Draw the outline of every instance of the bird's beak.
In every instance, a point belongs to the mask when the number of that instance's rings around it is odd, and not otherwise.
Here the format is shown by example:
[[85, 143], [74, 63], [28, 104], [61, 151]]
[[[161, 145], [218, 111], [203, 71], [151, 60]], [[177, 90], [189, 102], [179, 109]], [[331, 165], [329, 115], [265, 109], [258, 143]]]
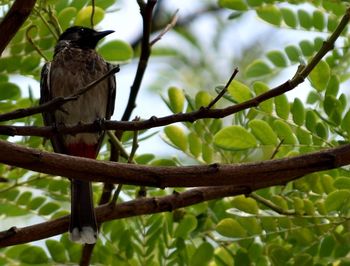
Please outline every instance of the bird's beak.
[[114, 32], [113, 30], [105, 30], [107, 31], [102, 31], [96, 32], [94, 33], [94, 37], [96, 40], [100, 40], [106, 36]]

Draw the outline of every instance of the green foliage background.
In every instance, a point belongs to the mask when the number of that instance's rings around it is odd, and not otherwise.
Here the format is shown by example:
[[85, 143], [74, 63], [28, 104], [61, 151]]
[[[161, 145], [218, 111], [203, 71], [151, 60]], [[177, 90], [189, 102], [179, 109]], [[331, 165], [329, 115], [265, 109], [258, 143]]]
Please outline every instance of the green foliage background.
[[[249, 196], [240, 196], [207, 202], [172, 212], [113, 221], [103, 224], [100, 239], [93, 254], [92, 263], [96, 265], [305, 265], [350, 265], [350, 233], [349, 229], [350, 173], [348, 167], [335, 170], [308, 175], [288, 184], [259, 190]], [[161, 134], [169, 145], [183, 153], [181, 160], [160, 157], [156, 154], [137, 154], [136, 161], [141, 164], [156, 165], [207, 164], [215, 162], [226, 163], [239, 163], [289, 157], [339, 145], [348, 142], [350, 131], [350, 113], [348, 101], [349, 57], [349, 37], [347, 29], [336, 43], [334, 50], [325, 57], [309, 76], [307, 102], [296, 98], [292, 100], [285, 95], [266, 101], [257, 107], [240, 112], [224, 120], [206, 119], [194, 122], [167, 126]], [[320, 48], [326, 37], [333, 32], [348, 5], [347, 1], [327, 0], [306, 1], [242, 0], [205, 1], [205, 6], [219, 5], [223, 11], [208, 12], [210, 18], [217, 22], [217, 36], [210, 44], [210, 54], [188, 23], [173, 30], [176, 38], [189, 49], [189, 53], [183, 46], [161, 45], [154, 48], [154, 54], [169, 65], [155, 77], [153, 87], [163, 89], [164, 101], [173, 113], [192, 111], [208, 104], [215, 96], [215, 90], [208, 91], [199, 89], [219, 86], [228, 72], [221, 70], [212, 60], [224, 57], [226, 52], [219, 45], [225, 41], [225, 30], [253, 12], [259, 21], [292, 34], [309, 32], [312, 38], [290, 43], [280, 48], [267, 51], [253, 46], [246, 48], [240, 60], [233, 61], [242, 74], [230, 86], [224, 100], [219, 103], [221, 107], [242, 102], [269, 90], [271, 81], [289, 67], [297, 68], [300, 63], [307, 62]], [[38, 2], [32, 15], [12, 41], [0, 59], [0, 110], [4, 112], [37, 105], [29, 87], [29, 97], [23, 97], [19, 86], [8, 79], [15, 74], [38, 78], [45, 58], [51, 59], [56, 38], [62, 30], [73, 24], [90, 25], [91, 3], [86, 0], [48, 0]], [[1, 219], [8, 223], [12, 218], [49, 220], [67, 214], [69, 209], [69, 181], [0, 164], [0, 176], [9, 181], [0, 184], [0, 207]], [[77, 263], [80, 259], [81, 245], [70, 242], [66, 234], [48, 240], [0, 249], [0, 265], [40, 264], [44, 265]], [[133, 50], [130, 45], [120, 40], [113, 40], [100, 46], [98, 51], [110, 61], [126, 63], [138, 56], [138, 49]], [[115, 0], [96, 0], [95, 24], [99, 23], [107, 12], [116, 12]], [[37, 137], [17, 137], [11, 141], [34, 148], [50, 149], [49, 145]], [[2, 124], [42, 125], [41, 115], [36, 115]], [[134, 198], [139, 188], [124, 186], [122, 200]], [[148, 189], [148, 196], [168, 195], [172, 190]], [[96, 201], [101, 194], [101, 186], [96, 183], [94, 194]], [[0, 4], [5, 9], [14, 2], [2, 0]], [[100, 155], [100, 159], [108, 159], [108, 150]], [[130, 141], [127, 133], [123, 140], [127, 145]], [[186, 88], [198, 88], [190, 91]]]

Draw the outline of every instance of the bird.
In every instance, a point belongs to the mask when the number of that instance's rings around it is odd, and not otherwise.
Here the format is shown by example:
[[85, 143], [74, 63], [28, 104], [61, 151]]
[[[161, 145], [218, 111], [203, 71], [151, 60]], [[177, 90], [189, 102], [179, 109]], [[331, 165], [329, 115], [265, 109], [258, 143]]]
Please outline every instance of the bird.
[[[110, 30], [100, 31], [81, 26], [71, 26], [60, 35], [55, 47], [52, 61], [45, 63], [42, 69], [40, 83], [40, 98], [39, 103], [43, 104], [57, 97], [69, 97], [90, 83], [98, 79], [112, 69], [113, 65], [105, 61], [97, 52], [95, 48], [100, 40], [115, 31]], [[79, 96], [77, 100], [64, 103], [60, 108], [54, 111], [46, 111], [42, 113], [44, 124], [48, 126], [72, 126], [81, 124], [92, 123], [110, 119], [114, 111], [116, 92], [116, 81], [114, 75], [110, 75], [85, 93]], [[87, 244], [92, 244], [97, 241], [98, 229], [93, 203], [92, 186], [91, 182], [71, 178], [71, 215], [69, 228], [71, 241]], [[96, 159], [104, 137], [105, 132], [101, 131], [92, 133], [79, 133], [74, 135], [66, 134], [55, 134], [50, 139], [54, 152], [75, 156]]]

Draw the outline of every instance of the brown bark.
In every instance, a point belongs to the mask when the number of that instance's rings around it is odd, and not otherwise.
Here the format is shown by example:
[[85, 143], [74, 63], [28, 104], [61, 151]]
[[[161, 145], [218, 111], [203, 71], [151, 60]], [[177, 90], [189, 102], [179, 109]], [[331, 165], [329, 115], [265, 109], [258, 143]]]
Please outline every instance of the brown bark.
[[34, 7], [36, 0], [16, 0], [0, 24], [0, 31], [1, 35], [0, 42], [0, 56], [8, 44], [26, 20]]

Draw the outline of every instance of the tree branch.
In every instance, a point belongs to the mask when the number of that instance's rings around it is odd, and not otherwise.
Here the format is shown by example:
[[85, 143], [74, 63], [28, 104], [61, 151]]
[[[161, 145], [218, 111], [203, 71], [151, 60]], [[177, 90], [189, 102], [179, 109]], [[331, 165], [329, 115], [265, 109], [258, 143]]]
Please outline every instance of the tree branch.
[[46, 111], [53, 111], [58, 109], [67, 102], [77, 100], [80, 96], [84, 94], [90, 90], [103, 80], [119, 71], [119, 65], [112, 68], [106, 73], [99, 78], [90, 83], [86, 86], [80, 89], [75, 93], [67, 97], [58, 97], [51, 100], [41, 105], [33, 107], [22, 109], [18, 109], [8, 113], [0, 114], [0, 122], [21, 118], [29, 116]]
[[350, 164], [350, 144], [295, 157], [259, 162], [239, 164], [217, 164], [176, 167], [163, 167], [129, 164], [95, 160], [47, 152], [24, 147], [4, 141], [0, 141], [0, 162], [10, 165], [20, 167], [25, 169], [48, 174], [63, 176], [69, 178], [76, 178], [88, 181], [124, 184], [155, 187], [163, 188], [168, 187], [182, 187], [215, 186], [234, 185], [238, 187], [249, 187], [252, 191], [264, 187], [276, 185], [280, 185], [307, 174], [319, 171], [337, 168], [343, 166]]
[[[350, 8], [349, 8], [332, 35], [323, 44], [321, 48], [306, 66], [299, 67], [293, 78], [278, 86], [268, 91], [242, 103], [230, 106], [226, 108], [216, 109], [202, 108], [196, 111], [185, 114], [181, 113], [159, 118], [154, 116], [147, 120], [141, 121], [124, 121], [129, 119], [131, 112], [134, 107], [129, 107], [130, 113], [126, 110], [123, 116], [123, 121], [102, 121], [98, 129], [94, 123], [69, 127], [62, 127], [58, 129], [53, 127], [12, 126], [4, 125], [0, 125], [0, 134], [14, 136], [14, 135], [50, 137], [54, 134], [74, 134], [82, 132], [95, 132], [102, 129], [107, 130], [133, 130], [131, 131], [140, 130], [163, 126], [178, 122], [193, 122], [199, 119], [208, 118], [222, 118], [246, 109], [257, 106], [261, 103], [267, 100], [285, 93], [295, 88], [302, 83], [327, 52], [333, 49], [335, 42], [349, 21], [350, 15]], [[135, 82], [140, 85], [145, 68], [142, 68], [140, 79], [137, 83], [135, 78]], [[125, 116], [126, 112], [130, 114]], [[147, 59], [145, 63], [147, 64]]]
[[16, 0], [0, 24], [0, 30], [1, 34], [0, 43], [0, 56], [8, 44], [26, 20], [30, 14], [34, 7], [36, 0]]
[[[107, 204], [96, 208], [96, 214], [98, 223], [100, 223], [111, 220], [135, 216], [147, 214], [152, 214], [161, 212], [170, 211], [202, 202], [219, 198], [241, 194], [250, 193], [245, 188], [232, 186], [224, 186], [226, 187], [204, 188], [195, 188], [182, 193], [176, 193], [166, 196], [154, 198], [142, 198], [114, 205]], [[63, 233], [68, 230], [69, 222], [69, 216], [64, 216], [64, 217], [51, 221], [41, 223], [21, 228], [17, 228], [13, 227], [8, 230], [0, 232], [0, 247], [15, 245], [43, 239]]]
[[136, 105], [135, 104], [136, 100], [141, 84], [148, 62], [149, 57], [151, 52], [150, 38], [152, 22], [152, 15], [154, 7], [158, 0], [148, 0], [146, 4], [144, 1], [137, 1], [140, 7], [140, 11], [142, 16], [143, 22], [143, 32], [141, 46], [141, 52], [139, 61], [134, 81], [131, 87], [128, 101], [127, 106], [122, 117], [122, 121], [126, 121], [130, 119], [132, 112]]

